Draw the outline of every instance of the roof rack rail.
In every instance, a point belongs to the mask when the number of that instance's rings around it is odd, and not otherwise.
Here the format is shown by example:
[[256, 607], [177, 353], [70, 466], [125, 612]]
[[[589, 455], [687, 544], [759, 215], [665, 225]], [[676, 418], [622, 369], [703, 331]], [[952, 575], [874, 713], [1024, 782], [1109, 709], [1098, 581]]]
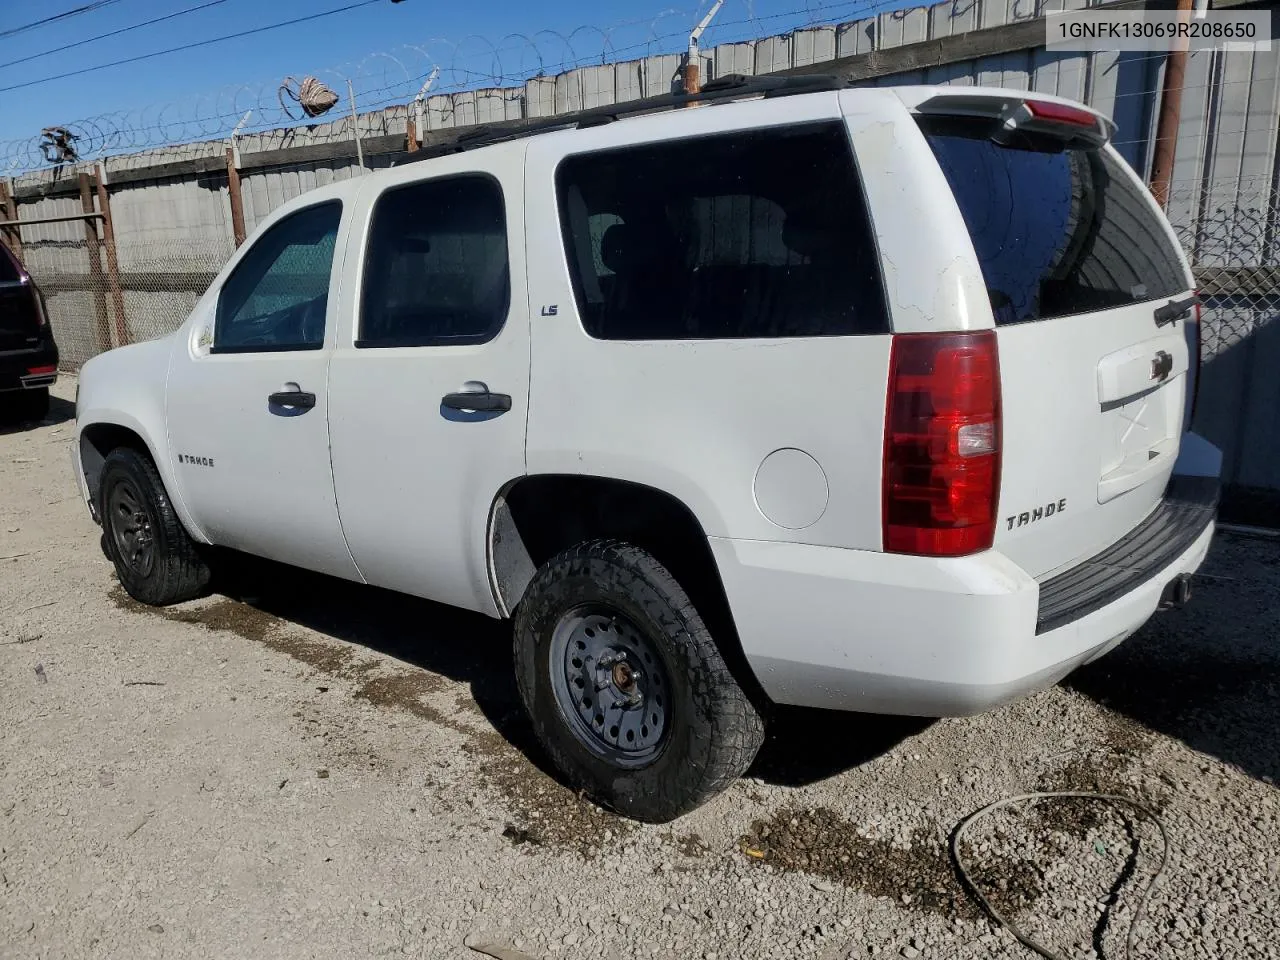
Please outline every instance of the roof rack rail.
[[766, 98], [845, 89], [852, 85], [852, 81], [827, 75], [775, 76], [754, 76], [730, 74], [708, 81], [697, 94], [672, 93], [618, 104], [613, 104], [537, 120], [482, 125], [469, 129], [446, 141], [422, 148], [409, 154], [402, 162], [415, 162], [563, 129], [580, 129], [607, 124], [625, 116], [677, 108], [692, 104], [759, 96]]

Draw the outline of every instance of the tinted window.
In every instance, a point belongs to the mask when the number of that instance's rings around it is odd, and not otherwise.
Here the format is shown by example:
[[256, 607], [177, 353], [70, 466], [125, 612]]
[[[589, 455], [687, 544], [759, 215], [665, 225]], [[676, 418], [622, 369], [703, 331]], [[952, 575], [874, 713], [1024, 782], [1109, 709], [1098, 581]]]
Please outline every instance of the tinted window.
[[472, 176], [418, 183], [386, 191], [375, 204], [366, 256], [359, 346], [406, 346], [483, 342], [496, 335], [507, 315], [510, 297], [508, 254], [503, 197], [499, 185], [488, 177]]
[[256, 241], [224, 284], [218, 299], [213, 352], [245, 352], [263, 350], [317, 349], [323, 345], [328, 294], [337, 233], [341, 215], [341, 203], [333, 202], [307, 208], [279, 222]]
[[557, 180], [564, 239], [583, 325], [593, 337], [609, 339], [813, 337], [887, 332], [888, 327], [874, 244], [846, 130], [840, 123], [830, 123], [675, 141], [574, 156], [562, 161]]
[[1181, 294], [1188, 287], [1177, 253], [1145, 194], [1119, 161], [1106, 151], [1064, 147], [1062, 140], [1025, 136], [1004, 146], [991, 141], [992, 126], [984, 120], [926, 121], [924, 130], [955, 195], [979, 257], [997, 324], [1007, 324], [1096, 311]]
[[0, 283], [8, 283], [20, 281], [20, 276], [16, 262], [7, 249], [0, 249]]

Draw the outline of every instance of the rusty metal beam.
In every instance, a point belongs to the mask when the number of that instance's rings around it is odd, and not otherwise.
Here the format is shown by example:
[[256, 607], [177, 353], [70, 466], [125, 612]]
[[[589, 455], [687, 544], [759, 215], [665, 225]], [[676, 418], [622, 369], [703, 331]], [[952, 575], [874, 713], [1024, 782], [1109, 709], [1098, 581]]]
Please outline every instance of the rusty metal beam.
[[0, 181], [0, 209], [8, 219], [3, 225], [5, 242], [18, 258], [22, 259], [22, 243], [20, 231], [15, 225], [18, 220], [18, 206], [16, 198], [11, 193], [8, 181]]
[[232, 222], [234, 242], [237, 248], [243, 244], [246, 238], [242, 191], [240, 178], [236, 163], [236, 153], [233, 147], [227, 147], [226, 152], [226, 170], [228, 181], [228, 191]]
[[102, 218], [94, 208], [94, 200], [88, 172], [81, 172], [78, 177], [78, 185], [83, 214], [85, 234], [86, 252], [89, 259], [89, 270], [93, 288], [92, 292], [97, 323], [97, 332], [104, 350], [114, 348], [109, 322], [104, 279], [101, 265], [100, 242], [95, 220]]
[[103, 226], [103, 238], [106, 249], [108, 287], [111, 295], [114, 321], [115, 345], [120, 346], [131, 342], [127, 327], [124, 298], [120, 280], [119, 266], [108, 192], [99, 166], [96, 170], [98, 204]]
[[[81, 221], [89, 221], [103, 218], [102, 214], [95, 212], [91, 213], [27, 219], [13, 219], [0, 221], [0, 227], [8, 229], [42, 224]], [[11, 196], [8, 201], [12, 202], [13, 198]]]

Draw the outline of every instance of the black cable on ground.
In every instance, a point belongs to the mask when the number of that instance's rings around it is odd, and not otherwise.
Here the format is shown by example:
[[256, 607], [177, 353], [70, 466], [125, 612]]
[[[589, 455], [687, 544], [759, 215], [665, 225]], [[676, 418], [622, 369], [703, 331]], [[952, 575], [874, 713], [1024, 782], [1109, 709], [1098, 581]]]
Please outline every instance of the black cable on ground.
[[1022, 944], [1048, 960], [1067, 960], [1063, 956], [1035, 941], [995, 908], [974, 882], [960, 850], [961, 842], [972, 826], [983, 818], [999, 809], [1016, 804], [1047, 799], [1071, 798], [1095, 801], [1128, 807], [1137, 811], [1152, 821], [1159, 831], [1162, 843], [1159, 867], [1138, 896], [1133, 917], [1125, 941], [1125, 959], [1130, 957], [1135, 934], [1143, 915], [1150, 894], [1166, 869], [1170, 844], [1166, 830], [1158, 815], [1150, 808], [1139, 802], [1123, 796], [1079, 791], [1052, 791], [1027, 793], [1001, 799], [985, 806], [962, 820], [953, 833], [951, 840], [951, 853], [957, 869], [965, 885], [996, 923], [1006, 928]]

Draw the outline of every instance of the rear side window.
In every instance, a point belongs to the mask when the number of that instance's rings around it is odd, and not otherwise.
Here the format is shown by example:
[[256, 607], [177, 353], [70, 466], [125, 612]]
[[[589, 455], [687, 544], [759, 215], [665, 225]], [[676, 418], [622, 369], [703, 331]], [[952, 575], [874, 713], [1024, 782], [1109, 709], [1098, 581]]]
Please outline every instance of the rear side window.
[[487, 176], [471, 175], [416, 183], [387, 190], [375, 203], [365, 259], [359, 347], [398, 347], [482, 343], [492, 338], [502, 328], [510, 303], [509, 267], [504, 202], [499, 184]]
[[1003, 325], [1097, 311], [1182, 294], [1188, 285], [1176, 250], [1144, 192], [1118, 159], [1103, 150], [1064, 147], [1064, 142], [1051, 137], [1023, 135], [1004, 145], [992, 141], [993, 125], [984, 119], [927, 119], [921, 125], [955, 195], [979, 258], [997, 324]]
[[587, 332], [595, 338], [623, 340], [809, 337], [884, 333], [889, 330], [875, 249], [847, 131], [836, 122], [728, 134], [637, 146], [567, 157], [556, 174], [563, 235], [581, 319]]

